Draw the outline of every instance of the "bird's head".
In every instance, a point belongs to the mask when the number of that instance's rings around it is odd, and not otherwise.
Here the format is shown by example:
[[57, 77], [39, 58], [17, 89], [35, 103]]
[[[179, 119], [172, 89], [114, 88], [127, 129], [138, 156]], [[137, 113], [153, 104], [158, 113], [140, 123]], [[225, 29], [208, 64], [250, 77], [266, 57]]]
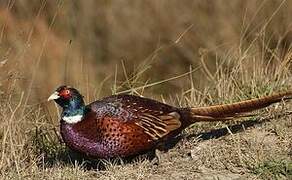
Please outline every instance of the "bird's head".
[[66, 108], [73, 105], [73, 106], [77, 106], [79, 105], [83, 106], [84, 104], [83, 97], [79, 92], [79, 91], [74, 88], [67, 86], [59, 86], [56, 91], [53, 94], [52, 93], [48, 99], [48, 101], [53, 100], [59, 105], [63, 108]]

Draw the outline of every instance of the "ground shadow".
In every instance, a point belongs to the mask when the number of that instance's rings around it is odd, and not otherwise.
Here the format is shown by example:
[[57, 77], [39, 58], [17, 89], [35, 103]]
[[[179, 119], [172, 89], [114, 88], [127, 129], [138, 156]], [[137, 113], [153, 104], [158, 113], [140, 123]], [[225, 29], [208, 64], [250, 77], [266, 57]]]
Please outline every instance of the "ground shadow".
[[244, 131], [248, 128], [255, 127], [258, 125], [268, 122], [269, 122], [273, 119], [277, 119], [285, 116], [290, 114], [292, 113], [283, 113], [278, 115], [266, 117], [264, 118], [260, 118], [247, 120], [231, 126], [228, 126], [228, 130], [226, 127], [218, 129], [214, 129], [210, 131], [206, 132], [199, 133], [197, 134], [193, 134], [186, 136], [186, 139], [191, 139], [189, 138], [197, 137], [201, 140], [203, 140], [216, 139], [230, 134], [230, 130], [232, 134], [238, 133]]
[[189, 138], [197, 137], [201, 140], [205, 141], [206, 140], [213, 139], [217, 139], [219, 138], [230, 134], [230, 132], [234, 134], [237, 133], [242, 132], [246, 129], [251, 127], [255, 127], [255, 126], [263, 123], [268, 121], [270, 121], [266, 119], [264, 120], [250, 120], [244, 121], [238, 124], [233, 125], [217, 129], [214, 129], [207, 132], [204, 132], [196, 134], [191, 134], [187, 136], [186, 135], [186, 139], [191, 139]]
[[[125, 158], [118, 158], [102, 159], [98, 159], [87, 156], [78, 152], [72, 150], [66, 147], [58, 152], [53, 156], [48, 156], [44, 154], [42, 163], [40, 161], [40, 166], [52, 167], [55, 165], [66, 164], [75, 165], [73, 166], [78, 165], [82, 167], [87, 170], [105, 170], [106, 166], [110, 164], [111, 165], [118, 165], [131, 163], [143, 160], [147, 160], [151, 161], [156, 158], [154, 149], [153, 151], [146, 152], [143, 154], [138, 156], [134, 156]], [[158, 165], [155, 163], [153, 163], [153, 165]]]
[[[107, 164], [123, 164], [132, 163], [135, 161], [143, 159], [153, 160], [155, 157], [154, 151], [149, 152], [142, 155], [128, 158], [118, 158], [103, 160], [99, 160], [85, 156], [82, 154], [73, 151], [66, 147], [66, 150], [62, 151], [55, 156], [48, 158], [44, 158], [45, 163], [49, 166], [51, 166], [57, 163], [74, 164], [72, 165], [78, 164], [88, 170], [94, 169], [103, 170]], [[258, 125], [268, 122], [276, 117], [267, 117], [267, 118], [250, 119], [228, 127], [228, 130], [226, 127], [218, 129], [214, 129], [209, 131], [196, 134], [184, 135], [180, 135], [168, 141], [165, 145], [165, 152], [177, 145], [180, 140], [184, 138], [188, 139], [196, 137], [203, 141], [212, 139], [216, 139], [230, 134], [230, 130], [233, 134], [241, 132], [248, 128], [256, 127]], [[278, 118], [287, 114], [279, 115], [277, 117]]]
[[230, 132], [234, 134], [241, 132], [249, 128], [257, 127], [255, 126], [258, 125], [271, 121], [273, 119], [279, 118], [287, 115], [292, 113], [284, 113], [282, 114], [281, 114], [274, 116], [262, 118], [258, 118], [254, 119], [254, 118], [241, 122], [237, 124], [226, 127], [221, 128], [217, 129], [213, 129], [209, 131], [195, 134], [185, 135], [180, 135], [174, 138], [167, 142], [166, 146], [165, 146], [167, 151], [168, 150], [175, 147], [180, 140], [184, 139], [184, 138], [188, 140], [195, 137], [202, 141], [213, 139], [217, 139], [219, 138], [230, 134]]

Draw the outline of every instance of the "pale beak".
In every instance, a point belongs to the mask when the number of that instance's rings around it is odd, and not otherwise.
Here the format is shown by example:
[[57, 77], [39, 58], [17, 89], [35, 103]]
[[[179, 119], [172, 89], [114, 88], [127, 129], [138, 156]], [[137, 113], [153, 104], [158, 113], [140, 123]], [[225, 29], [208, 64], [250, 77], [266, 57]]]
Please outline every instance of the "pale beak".
[[60, 98], [59, 93], [58, 92], [54, 92], [53, 95], [52, 93], [48, 99], [48, 101], [53, 100]]

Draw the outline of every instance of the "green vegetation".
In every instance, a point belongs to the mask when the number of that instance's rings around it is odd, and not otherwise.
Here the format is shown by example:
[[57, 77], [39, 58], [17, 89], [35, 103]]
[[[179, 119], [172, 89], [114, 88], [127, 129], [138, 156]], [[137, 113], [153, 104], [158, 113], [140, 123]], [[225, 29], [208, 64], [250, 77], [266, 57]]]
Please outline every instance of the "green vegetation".
[[292, 178], [292, 161], [283, 160], [279, 160], [277, 161], [273, 160], [271, 161], [266, 161], [258, 165], [253, 171], [254, 173], [258, 175], [264, 179], [280, 179], [285, 177], [290, 178]]

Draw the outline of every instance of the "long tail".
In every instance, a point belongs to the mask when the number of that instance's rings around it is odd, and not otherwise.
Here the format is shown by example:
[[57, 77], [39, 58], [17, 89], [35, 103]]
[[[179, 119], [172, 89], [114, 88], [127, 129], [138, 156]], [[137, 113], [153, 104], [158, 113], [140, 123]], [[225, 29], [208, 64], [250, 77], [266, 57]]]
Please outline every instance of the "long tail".
[[248, 100], [235, 103], [221, 105], [217, 105], [205, 107], [190, 108], [192, 122], [205, 121], [221, 121], [230, 120], [239, 117], [244, 117], [249, 116], [245, 113], [249, 112], [263, 108], [264, 108], [274, 103], [281, 102], [279, 101], [285, 100], [292, 99], [292, 90], [285, 92], [276, 94], [255, 99]]

